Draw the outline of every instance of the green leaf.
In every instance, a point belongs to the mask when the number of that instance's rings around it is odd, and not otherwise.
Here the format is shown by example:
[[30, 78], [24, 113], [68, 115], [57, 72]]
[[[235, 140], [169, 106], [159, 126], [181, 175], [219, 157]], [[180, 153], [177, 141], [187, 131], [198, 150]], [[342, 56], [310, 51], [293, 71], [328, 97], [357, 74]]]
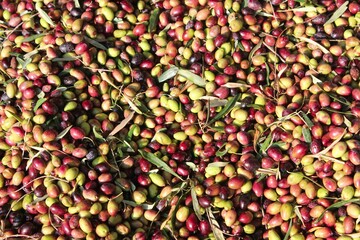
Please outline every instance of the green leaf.
[[210, 208], [206, 208], [206, 210], [211, 227], [212, 230], [215, 238], [215, 240], [225, 240], [225, 238], [222, 231], [220, 230], [220, 226], [218, 222], [216, 220]]
[[194, 211], [199, 220], [203, 219], [202, 218], [200, 210], [200, 207], [198, 199], [195, 191], [194, 186], [192, 186], [191, 191], [192, 202]]
[[309, 128], [303, 126], [302, 128], [302, 132], [304, 136], [305, 142], [310, 143], [311, 143], [312, 140], [311, 135]]
[[196, 164], [195, 164], [192, 162], [185, 162], [186, 165], [190, 167], [192, 171], [197, 171], [197, 167]]
[[235, 96], [230, 100], [227, 103], [219, 113], [206, 125], [210, 125], [216, 121], [220, 119], [228, 113], [234, 107], [236, 103], [239, 99], [240, 98], [240, 94], [238, 94]]
[[159, 18], [159, 14], [160, 14], [159, 8], [155, 8], [151, 14], [149, 21], [148, 30], [148, 32], [155, 32], [156, 30]]
[[103, 138], [102, 134], [97, 131], [96, 126], [93, 126], [92, 131], [93, 129], [93, 133], [96, 139], [99, 139], [105, 141], [104, 136]]
[[349, 1], [347, 1], [343, 3], [333, 14], [330, 19], [327, 20], [324, 25], [329, 24], [335, 21], [343, 15], [346, 11], [348, 7], [347, 6], [349, 3]]
[[320, 215], [316, 221], [316, 223], [320, 221], [322, 218], [324, 214], [327, 210], [340, 208], [341, 207], [345, 205], [350, 203], [354, 203], [356, 202], [360, 203], [360, 198], [354, 198], [352, 199], [339, 201], [331, 205], [323, 211], [321, 215]]
[[115, 17], [113, 20], [113, 22], [117, 24], [118, 23], [123, 23], [124, 22], [122, 18]]
[[36, 95], [38, 96], [36, 97], [40, 98], [44, 98], [45, 96], [45, 92], [42, 91]]
[[12, 112], [13, 111], [6, 110], [6, 112], [13, 116], [17, 121], [21, 123], [22, 121], [22, 119]]
[[84, 36], [84, 39], [90, 44], [94, 46], [99, 49], [104, 50], [106, 51], [107, 49], [106, 47], [97, 41], [86, 36]]
[[60, 140], [61, 139], [68, 133], [72, 126], [73, 125], [70, 125], [57, 135], [56, 140]]
[[137, 128], [136, 125], [132, 125], [132, 126], [129, 131], [126, 137], [126, 140], [131, 141], [133, 134], [134, 130]]
[[173, 66], [171, 67], [163, 73], [161, 74], [163, 75], [159, 76], [158, 80], [160, 83], [172, 78], [175, 77], [179, 70], [177, 67]]
[[42, 34], [38, 34], [32, 35], [28, 37], [24, 38], [22, 42], [31, 42], [35, 40], [36, 40], [36, 39], [46, 35], [45, 33], [40, 33]]
[[181, 68], [178, 72], [179, 75], [189, 80], [195, 84], [199, 86], [204, 87], [206, 85], [206, 81], [201, 77], [188, 70], [182, 69]]
[[160, 168], [178, 178], [183, 181], [183, 180], [178, 174], [174, 172], [172, 168], [167, 165], [164, 161], [160, 159], [152, 153], [147, 152], [143, 150], [138, 150], [141, 155], [147, 160], [151, 163], [155, 165], [159, 168]]
[[270, 80], [269, 78], [270, 74], [270, 70], [269, 65], [266, 61], [265, 63], [266, 71], [266, 79], [267, 85], [270, 85]]
[[80, 8], [81, 7], [79, 1], [80, 0], [74, 0], [74, 3], [76, 8]]
[[271, 143], [273, 138], [272, 139], [272, 134], [270, 133], [266, 138], [264, 142], [261, 144], [260, 148], [260, 152], [265, 152], [267, 150]]
[[350, 120], [346, 117], [344, 115], [344, 123], [348, 128], [352, 126], [352, 124]]
[[258, 44], [254, 47], [253, 48], [249, 54], [248, 58], [250, 62], [252, 60], [253, 56], [257, 50], [261, 48], [263, 41], [263, 39], [261, 39]]
[[17, 62], [21, 65], [22, 68], [25, 68], [25, 62], [22, 58], [18, 57], [16, 57]]
[[44, 10], [43, 9], [42, 10], [40, 6], [36, 4], [36, 7], [35, 7], [39, 14], [41, 18], [43, 18], [47, 23], [53, 27], [55, 26], [54, 22], [52, 20]]
[[80, 58], [79, 56], [75, 57], [70, 57], [54, 58], [50, 60], [53, 62], [65, 62], [74, 61]]
[[34, 112], [38, 110], [37, 109], [48, 99], [44, 98], [39, 98], [41, 99], [38, 99], [35, 105], [33, 110]]
[[314, 125], [313, 123], [307, 115], [308, 114], [306, 114], [302, 111], [300, 111], [300, 114], [303, 119], [308, 127], [310, 128], [314, 126]]
[[308, 43], [316, 46], [325, 54], [330, 53], [329, 50], [328, 51], [325, 47], [311, 39], [304, 37], [298, 37], [299, 40], [304, 41]]
[[290, 236], [291, 230], [290, 229], [292, 228], [293, 222], [293, 218], [291, 218], [290, 221], [289, 228], [287, 229], [289, 229], [286, 234], [283, 240], [288, 240]]
[[305, 225], [305, 224], [302, 218], [302, 215], [299, 209], [301, 207], [299, 206], [295, 206], [294, 209], [294, 211], [298, 218], [301, 222], [304, 227]]
[[221, 157], [227, 154], [228, 150], [224, 149], [226, 150], [220, 151], [219, 149], [216, 153], [216, 156]]
[[211, 163], [210, 163], [206, 166], [209, 167], [220, 167], [220, 168], [224, 167], [230, 163], [226, 162], [213, 162]]

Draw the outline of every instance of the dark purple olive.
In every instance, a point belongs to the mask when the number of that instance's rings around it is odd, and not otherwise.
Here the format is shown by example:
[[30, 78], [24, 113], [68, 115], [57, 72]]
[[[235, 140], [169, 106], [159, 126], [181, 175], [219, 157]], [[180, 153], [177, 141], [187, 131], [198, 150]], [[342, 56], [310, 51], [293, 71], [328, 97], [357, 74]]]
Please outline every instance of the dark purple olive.
[[63, 53], [65, 53], [70, 52], [74, 50], [74, 44], [70, 42], [66, 42], [59, 46], [59, 50]]

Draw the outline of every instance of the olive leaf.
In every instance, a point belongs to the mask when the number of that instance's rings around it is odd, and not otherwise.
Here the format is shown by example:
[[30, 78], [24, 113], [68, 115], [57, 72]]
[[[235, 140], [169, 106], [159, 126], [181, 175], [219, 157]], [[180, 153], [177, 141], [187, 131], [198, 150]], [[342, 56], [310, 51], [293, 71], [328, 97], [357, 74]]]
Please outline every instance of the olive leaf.
[[318, 84], [323, 83], [323, 81], [311, 74], [311, 77], [314, 84]]
[[215, 238], [215, 240], [225, 240], [224, 234], [223, 233], [220, 229], [220, 225], [219, 224], [216, 220], [210, 208], [206, 208], [206, 212], [208, 216], [209, 221]]
[[75, 56], [77, 57], [70, 57], [54, 58], [50, 60], [53, 62], [64, 62], [75, 61], [81, 57], [79, 56]]
[[135, 113], [133, 110], [127, 117], [120, 122], [120, 124], [115, 127], [109, 134], [109, 136], [113, 136], [114, 135], [124, 128], [131, 120], [133, 117]]
[[42, 34], [38, 34], [32, 35], [23, 39], [22, 42], [31, 42], [37, 39], [38, 38], [39, 38], [46, 35], [45, 33], [40, 33]]
[[96, 47], [97, 48], [102, 49], [100, 50], [105, 50], [106, 52], [107, 48], [106, 47], [97, 41], [86, 36], [84, 36], [84, 39], [90, 44]]
[[250, 88], [250, 85], [243, 83], [231, 82], [230, 82], [223, 84], [222, 87], [231, 88], [239, 88], [243, 87]]
[[263, 43], [263, 39], [261, 39], [258, 44], [254, 47], [253, 48], [249, 54], [248, 58], [249, 60], [250, 61], [251, 61], [256, 51], [261, 48], [261, 47]]
[[193, 207], [195, 213], [198, 219], [201, 220], [202, 218], [200, 210], [200, 207], [198, 199], [195, 191], [194, 186], [192, 186], [191, 191], [191, 195]]
[[137, 107], [133, 101], [124, 94], [123, 95], [124, 100], [128, 103], [128, 104], [136, 113], [141, 114], [142, 114], [142, 111]]
[[92, 130], [94, 135], [96, 139], [99, 139], [105, 141], [105, 140], [102, 135], [102, 134], [98, 132], [96, 126], [93, 126]]
[[294, 207], [294, 211], [296, 215], [301, 222], [304, 227], [305, 225], [305, 224], [302, 218], [302, 215], [299, 209], [301, 207], [297, 205], [297, 206]]
[[195, 164], [192, 162], [185, 162], [186, 165], [189, 166], [192, 171], [197, 171], [197, 167], [196, 164]]
[[344, 115], [344, 123], [348, 128], [352, 126], [352, 124], [350, 120], [346, 117]]
[[352, 199], [339, 201], [331, 205], [322, 212], [316, 221], [317, 224], [321, 219], [322, 219], [324, 214], [325, 214], [325, 212], [331, 209], [336, 209], [341, 207], [350, 203], [354, 203], [356, 202], [360, 203], [360, 198], [354, 198]]
[[[151, 204], [140, 204], [143, 208], [143, 209], [147, 210], [152, 209], [155, 207], [156, 203], [155, 201], [154, 203], [150, 205]], [[133, 207], [139, 206], [140, 205], [132, 201], [127, 200], [123, 200], [122, 203], [126, 204]]]
[[218, 150], [215, 155], [218, 157], [221, 157], [227, 154], [228, 150], [226, 149], [222, 151]]
[[213, 162], [211, 163], [210, 163], [206, 166], [209, 167], [220, 167], [220, 168], [224, 167], [230, 163], [226, 162]]
[[313, 123], [307, 115], [308, 114], [306, 114], [302, 111], [299, 112], [299, 113], [304, 121], [305, 121], [306, 125], [310, 128], [314, 126], [314, 125]]
[[37, 109], [48, 99], [44, 98], [39, 98], [36, 103], [33, 110], [34, 112], [38, 110]]
[[149, 31], [150, 33], [156, 31], [157, 23], [158, 25], [159, 15], [160, 13], [159, 8], [156, 8], [151, 14], [149, 21], [148, 29], [148, 33]]
[[54, 22], [52, 20], [44, 10], [42, 9], [41, 8], [37, 3], [36, 6], [37, 7], [35, 7], [39, 14], [41, 18], [43, 18], [47, 23], [53, 27], [55, 26]]
[[311, 39], [304, 37], [297, 37], [299, 40], [304, 41], [308, 43], [316, 46], [325, 54], [326, 54], [330, 53], [329, 50], [328, 51], [325, 47]]
[[201, 77], [188, 70], [184, 69], [179, 69], [178, 74], [183, 77], [189, 80], [195, 84], [199, 86], [204, 87], [206, 85], [206, 81]]
[[139, 152], [142, 156], [143, 157], [151, 163], [162, 169], [167, 172], [178, 178], [183, 181], [184, 181], [178, 174], [174, 172], [172, 168], [168, 166], [165, 162], [152, 153], [144, 151], [145, 150], [138, 150]]
[[291, 217], [290, 222], [288, 229], [289, 229], [284, 237], [284, 239], [282, 240], [288, 240], [290, 236], [291, 230], [293, 223], [293, 217], [292, 219]]
[[343, 3], [333, 14], [330, 19], [327, 20], [324, 25], [329, 24], [335, 21], [341, 17], [346, 11], [348, 7], [347, 6], [349, 3], [349, 1], [347, 1]]
[[230, 100], [227, 103], [221, 111], [211, 120], [209, 122], [207, 125], [210, 125], [216, 121], [220, 119], [224, 116], [234, 107], [236, 103], [239, 99], [240, 98], [240, 94], [238, 94], [235, 96]]
[[171, 67], [167, 70], [160, 75], [162, 76], [159, 76], [158, 80], [160, 83], [172, 78], [176, 76], [179, 70], [177, 67], [173, 66]]
[[62, 131], [57, 135], [56, 140], [60, 140], [61, 139], [68, 133], [72, 126], [71, 124], [70, 126], [69, 126]]
[[74, 0], [74, 3], [76, 8], [80, 8], [80, 5], [79, 0]]
[[310, 143], [311, 143], [312, 140], [311, 135], [309, 128], [303, 126], [302, 128], [302, 132], [305, 140], [305, 142]]
[[266, 152], [266, 151], [269, 147], [273, 139], [271, 132], [266, 138], [265, 141], [261, 144], [260, 148], [260, 152], [264, 152], [262, 153]]
[[126, 137], [126, 140], [131, 141], [133, 134], [134, 130], [136, 129], [136, 125], [135, 125], [131, 126], [131, 127]]
[[209, 105], [206, 106], [209, 106], [210, 108], [213, 107], [217, 107], [226, 105], [226, 104], [228, 101], [224, 99], [220, 99], [216, 97], [210, 96], [204, 96], [199, 99], [204, 100], [205, 100], [209, 101]]

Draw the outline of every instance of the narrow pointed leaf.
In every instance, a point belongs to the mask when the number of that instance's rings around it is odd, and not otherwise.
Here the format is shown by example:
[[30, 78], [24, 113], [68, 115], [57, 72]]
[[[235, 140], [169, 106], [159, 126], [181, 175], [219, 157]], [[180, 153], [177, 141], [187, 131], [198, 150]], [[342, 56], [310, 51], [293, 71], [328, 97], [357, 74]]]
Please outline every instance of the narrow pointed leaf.
[[160, 168], [165, 171], [182, 180], [183, 180], [178, 174], [174, 172], [172, 168], [168, 166], [165, 162], [152, 153], [147, 152], [143, 150], [138, 150], [141, 155], [147, 160], [151, 163], [155, 165], [159, 168]]
[[220, 167], [220, 168], [224, 167], [230, 163], [227, 162], [213, 162], [209, 164], [206, 166], [211, 167]]
[[310, 128], [314, 126], [314, 125], [313, 123], [307, 115], [308, 114], [303, 113], [305, 112], [300, 111], [300, 114], [303, 119], [308, 127]]
[[97, 48], [101, 49], [106, 51], [107, 49], [106, 47], [97, 41], [86, 36], [84, 36], [84, 39], [90, 44], [96, 47]]
[[22, 42], [31, 42], [35, 40], [36, 40], [36, 39], [46, 35], [45, 33], [40, 33], [42, 34], [38, 34], [32, 35], [28, 37], [24, 38]]
[[311, 39], [304, 37], [298, 37], [299, 40], [304, 41], [311, 44], [316, 46], [325, 54], [330, 53], [329, 50], [328, 51], [325, 47]]
[[80, 8], [80, 5], [79, 0], [74, 0], [74, 3], [76, 8]]
[[356, 202], [360, 203], [360, 198], [354, 198], [352, 199], [339, 201], [331, 205], [323, 211], [321, 215], [320, 215], [316, 221], [317, 222], [318, 222], [322, 219], [324, 214], [327, 210], [340, 208], [341, 207], [347, 205], [347, 204]]
[[98, 132], [95, 126], [94, 125], [92, 131], [93, 129], [93, 133], [96, 139], [99, 139], [104, 141], [105, 140], [102, 135], [102, 134]]
[[81, 57], [63, 57], [61, 58], [54, 58], [50, 60], [53, 62], [64, 62], [75, 61]]
[[48, 99], [44, 98], [39, 98], [41, 99], [38, 99], [35, 105], [33, 110], [34, 112], [38, 110], [37, 109]]
[[68, 133], [72, 126], [73, 125], [70, 125], [57, 135], [56, 140], [60, 140], [61, 139]]
[[[290, 236], [291, 231], [290, 230], [288, 231], [287, 232], [283, 240], [288, 240]], [[293, 224], [293, 218], [291, 218], [290, 221], [289, 228], [287, 229], [291, 229]]]
[[172, 78], [176, 76], [179, 70], [177, 67], [173, 66], [174, 67], [171, 67], [163, 73], [162, 74], [158, 79], [158, 80], [160, 83]]
[[228, 113], [234, 107], [236, 103], [239, 99], [240, 98], [240, 94], [238, 94], [235, 96], [230, 100], [227, 103], [221, 111], [206, 125], [210, 125], [216, 121], [220, 119]]
[[305, 127], [303, 127], [302, 130], [303, 135], [305, 140], [305, 142], [310, 143], [311, 143], [312, 140], [311, 135], [309, 128]]
[[195, 84], [202, 87], [206, 85], [206, 81], [201, 77], [188, 70], [182, 69], [181, 68], [178, 72], [179, 75], [189, 80]]
[[223, 233], [220, 229], [220, 225], [219, 224], [216, 220], [210, 208], [207, 208], [206, 210], [211, 227], [212, 230], [215, 238], [215, 240], [225, 240], [224, 234]]
[[199, 220], [203, 219], [202, 218], [200, 210], [200, 206], [199, 203], [194, 187], [192, 187], [191, 190], [192, 203], [193, 205], [194, 211]]
[[330, 19], [327, 20], [324, 25], [329, 24], [335, 21], [343, 15], [343, 13], [345, 13], [348, 7], [349, 1], [347, 1], [343, 3], [333, 14]]
[[159, 16], [160, 12], [158, 8], [156, 8], [151, 14], [149, 21], [148, 32], [152, 32], [156, 31], [157, 26], [159, 18]]
[[38, 12], [41, 18], [43, 18], [47, 23], [53, 27], [55, 26], [54, 22], [52, 20], [44, 10], [40, 8], [42, 7], [38, 6], [40, 5], [36, 5], [36, 9]]
[[113, 136], [114, 135], [123, 129], [129, 122], [133, 117], [135, 113], [133, 110], [126, 118], [122, 120], [120, 124], [115, 127], [109, 134], [109, 136]]
[[319, 84], [324, 82], [323, 81], [316, 77], [317, 76], [311, 75], [313, 83], [315, 84]]
[[260, 152], [265, 152], [269, 147], [271, 143], [273, 138], [272, 139], [272, 134], [270, 133], [265, 140], [261, 145], [260, 150]]
[[249, 61], [251, 61], [256, 51], [261, 48], [261, 47], [263, 43], [263, 39], [261, 39], [259, 43], [254, 47], [253, 48], [249, 54], [249, 58], [248, 56]]

